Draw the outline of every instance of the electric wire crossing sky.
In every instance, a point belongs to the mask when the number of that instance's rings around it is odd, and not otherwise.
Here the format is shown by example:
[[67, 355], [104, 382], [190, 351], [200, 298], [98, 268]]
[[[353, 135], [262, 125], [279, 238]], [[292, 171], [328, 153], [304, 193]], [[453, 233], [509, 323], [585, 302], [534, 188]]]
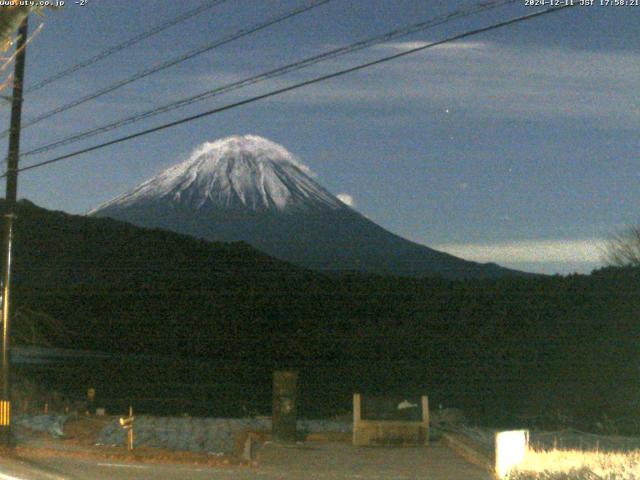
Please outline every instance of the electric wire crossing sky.
[[[513, 0], [434, 2], [371, 0], [285, 0], [275, 8], [247, 1], [212, 0], [186, 6], [177, 2], [137, 3], [124, 9], [109, 2], [92, 2], [45, 13], [43, 31], [32, 42], [26, 78], [20, 172], [33, 171], [20, 180], [20, 195], [44, 207], [82, 214], [171, 165], [200, 143], [239, 134], [253, 134], [274, 140], [296, 154], [316, 171], [322, 183], [371, 219], [403, 237], [472, 260], [545, 273], [587, 272], [599, 266], [602, 239], [637, 220], [635, 211], [640, 195], [633, 183], [638, 142], [633, 129], [640, 119], [637, 95], [639, 41], [633, 34], [640, 9], [630, 6], [615, 8], [596, 2], [590, 7], [577, 2], [541, 7]], [[77, 157], [83, 159], [63, 167], [63, 160]]]

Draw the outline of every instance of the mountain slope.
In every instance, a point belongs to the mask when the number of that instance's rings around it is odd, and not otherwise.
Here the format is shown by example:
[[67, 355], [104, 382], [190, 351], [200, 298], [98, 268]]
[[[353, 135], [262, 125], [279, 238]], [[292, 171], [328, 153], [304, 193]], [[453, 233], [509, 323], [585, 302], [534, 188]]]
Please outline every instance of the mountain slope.
[[244, 241], [266, 253], [301, 266], [319, 270], [348, 270], [414, 276], [443, 276], [447, 278], [488, 278], [520, 274], [493, 264], [480, 264], [463, 260], [409, 241], [387, 231], [343, 203], [311, 178], [309, 170], [283, 147], [261, 137], [248, 135], [231, 137], [202, 145], [187, 161], [168, 169], [125, 194], [93, 210], [90, 215], [115, 218], [141, 226], [162, 228], [214, 241]]
[[130, 208], [150, 207], [159, 204], [166, 208], [180, 208], [186, 211], [230, 210], [287, 213], [332, 210], [347, 208], [344, 204], [310, 178], [308, 168], [298, 162], [296, 158], [281, 146], [260, 137], [249, 135], [242, 137], [236, 136], [204, 144], [194, 152], [189, 160], [174, 166], [138, 186], [131, 191], [99, 207], [89, 214], [99, 214], [106, 211], [120, 211]]
[[[243, 243], [213, 243], [168, 231], [144, 229], [111, 219], [91, 218], [44, 210], [22, 200], [17, 211], [14, 265], [15, 303], [18, 309], [25, 307], [60, 320], [65, 327], [42, 332], [53, 345], [66, 348], [100, 349], [111, 351], [143, 351], [167, 352], [169, 347], [193, 355], [226, 349], [226, 343], [211, 341], [231, 332], [255, 331], [257, 323], [271, 318], [270, 308], [262, 305], [278, 305], [278, 298], [287, 298], [297, 306], [302, 293], [315, 290], [307, 284], [322, 281], [319, 275], [272, 258]], [[25, 327], [16, 323], [16, 329]]]
[[[30, 369], [72, 398], [92, 384], [105, 400], [115, 390], [126, 407], [134, 399], [153, 397], [153, 407], [168, 414], [184, 413], [194, 400], [205, 406], [205, 415], [238, 414], [240, 406], [262, 402], [270, 411], [273, 369], [294, 368], [301, 372], [300, 407], [311, 416], [328, 415], [348, 406], [354, 391], [390, 395], [430, 394], [486, 421], [521, 422], [522, 417], [561, 410], [581, 421], [575, 425], [584, 430], [603, 418], [624, 418], [625, 429], [639, 425], [638, 413], [637, 339], [640, 334], [640, 271], [636, 269], [608, 269], [588, 276], [512, 278], [460, 282], [353, 274], [325, 275], [286, 265], [242, 244], [215, 244], [167, 231], [143, 229], [117, 221], [51, 212], [23, 202], [19, 203], [15, 228], [13, 339], [43, 337], [55, 347], [127, 353], [181, 356], [193, 360], [181, 367], [176, 357], [162, 366], [150, 359], [139, 368], [124, 356], [119, 364], [67, 362], [62, 369], [50, 364], [31, 365]], [[36, 313], [28, 325], [23, 319], [28, 313]]]

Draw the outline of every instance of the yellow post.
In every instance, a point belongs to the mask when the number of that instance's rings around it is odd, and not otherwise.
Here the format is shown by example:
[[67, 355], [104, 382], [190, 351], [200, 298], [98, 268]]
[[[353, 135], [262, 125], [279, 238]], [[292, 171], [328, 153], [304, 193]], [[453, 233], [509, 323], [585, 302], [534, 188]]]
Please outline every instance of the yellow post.
[[10, 427], [10, 417], [11, 419], [10, 410], [11, 405], [9, 401], [0, 400], [0, 426], [6, 427]]

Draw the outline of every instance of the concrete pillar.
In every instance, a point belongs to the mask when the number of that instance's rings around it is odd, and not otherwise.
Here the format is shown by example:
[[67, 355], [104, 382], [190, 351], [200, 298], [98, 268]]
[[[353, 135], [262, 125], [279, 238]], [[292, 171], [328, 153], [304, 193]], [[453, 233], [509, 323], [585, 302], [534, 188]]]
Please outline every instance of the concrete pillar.
[[524, 459], [529, 447], [529, 430], [516, 430], [514, 431], [505, 431], [496, 433], [494, 438], [495, 446], [495, 470], [498, 478], [507, 478], [511, 470], [519, 465]]
[[424, 395], [421, 397], [422, 417], [423, 424], [422, 429], [422, 441], [424, 445], [429, 445], [430, 427], [429, 405], [428, 396]]

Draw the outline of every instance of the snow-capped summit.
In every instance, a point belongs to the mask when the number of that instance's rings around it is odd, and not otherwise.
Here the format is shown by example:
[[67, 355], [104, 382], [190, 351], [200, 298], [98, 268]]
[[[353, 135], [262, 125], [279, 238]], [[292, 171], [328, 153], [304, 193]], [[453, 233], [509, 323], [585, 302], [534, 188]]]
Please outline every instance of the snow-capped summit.
[[312, 178], [310, 170], [282, 146], [259, 136], [234, 136], [203, 144], [195, 150], [187, 160], [168, 169], [124, 194], [90, 212], [94, 216], [110, 217], [144, 227], [165, 229], [213, 241], [243, 241], [270, 255], [308, 268], [320, 270], [351, 270], [401, 275], [424, 276], [440, 275], [449, 278], [492, 277], [518, 274], [493, 264], [483, 265], [466, 261], [412, 242], [391, 233], [366, 218], [353, 209], [330, 193]]
[[297, 211], [346, 208], [344, 204], [312, 179], [310, 170], [282, 146], [259, 136], [251, 135], [239, 135], [201, 144], [187, 160], [168, 169], [126, 193], [99, 207], [91, 213], [110, 207], [118, 208], [143, 203], [168, 202], [173, 205], [198, 210], [210, 208], [237, 209], [247, 209], [255, 211]]

